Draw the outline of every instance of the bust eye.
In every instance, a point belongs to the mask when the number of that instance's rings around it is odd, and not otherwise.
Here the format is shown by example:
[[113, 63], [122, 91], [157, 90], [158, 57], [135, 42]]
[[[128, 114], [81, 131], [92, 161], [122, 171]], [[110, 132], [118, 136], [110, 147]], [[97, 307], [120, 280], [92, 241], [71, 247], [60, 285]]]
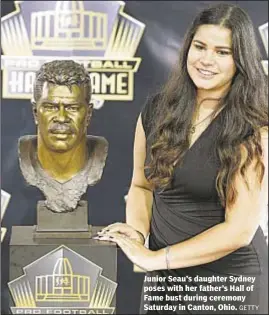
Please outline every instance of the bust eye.
[[57, 111], [58, 109], [58, 107], [54, 105], [46, 104], [42, 107], [44, 107], [46, 111]]
[[78, 106], [68, 106], [67, 105], [66, 110], [72, 112], [76, 112], [80, 109], [79, 108]]

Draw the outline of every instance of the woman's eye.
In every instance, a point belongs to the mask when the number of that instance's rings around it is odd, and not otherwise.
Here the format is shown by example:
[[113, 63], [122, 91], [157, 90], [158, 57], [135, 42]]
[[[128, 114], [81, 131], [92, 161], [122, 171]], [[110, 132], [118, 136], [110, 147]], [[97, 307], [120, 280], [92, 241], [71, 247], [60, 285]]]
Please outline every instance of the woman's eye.
[[199, 45], [194, 45], [196, 49], [201, 50], [205, 49], [204, 48], [203, 46]]
[[220, 55], [225, 56], [230, 54], [230, 52], [228, 51], [218, 51], [217, 53]]

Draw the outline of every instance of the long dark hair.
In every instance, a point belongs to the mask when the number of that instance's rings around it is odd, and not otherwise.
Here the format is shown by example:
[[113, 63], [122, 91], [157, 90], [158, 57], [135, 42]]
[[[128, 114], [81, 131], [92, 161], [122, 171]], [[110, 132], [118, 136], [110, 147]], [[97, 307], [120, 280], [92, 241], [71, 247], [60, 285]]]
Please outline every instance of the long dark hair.
[[[264, 173], [264, 165], [262, 161], [261, 132], [260, 128], [268, 125], [267, 79], [261, 64], [262, 59], [255, 38], [255, 33], [252, 22], [246, 12], [237, 6], [229, 4], [218, 4], [202, 11], [195, 19], [187, 32], [180, 52], [178, 65], [167, 82], [158, 93], [154, 115], [154, 124], [151, 129], [150, 137], [150, 161], [146, 167], [149, 181], [156, 187], [165, 188], [171, 182], [175, 165], [180, 165], [181, 161], [189, 147], [190, 143], [189, 137], [191, 124], [196, 107], [196, 88], [187, 71], [187, 56], [193, 38], [199, 26], [207, 24], [219, 25], [230, 29], [232, 33], [232, 51], [236, 69], [230, 89], [219, 101], [219, 107], [224, 107], [222, 114], [223, 118], [222, 127], [217, 138], [217, 154], [220, 161], [220, 167], [216, 181], [216, 187], [222, 206], [232, 205], [238, 195], [234, 184], [236, 174], [239, 170], [246, 181], [245, 172], [252, 161], [256, 160], [256, 170], [261, 184]], [[242, 151], [242, 144], [246, 151], [248, 157], [243, 160]]]

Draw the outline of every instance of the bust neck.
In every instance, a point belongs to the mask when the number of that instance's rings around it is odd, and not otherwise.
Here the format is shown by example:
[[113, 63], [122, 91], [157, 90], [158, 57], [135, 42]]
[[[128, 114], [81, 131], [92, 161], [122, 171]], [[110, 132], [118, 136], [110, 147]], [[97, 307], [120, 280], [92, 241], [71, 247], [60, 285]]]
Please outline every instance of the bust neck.
[[67, 181], [76, 175], [77, 173], [83, 169], [87, 162], [88, 156], [88, 149], [87, 145], [86, 138], [77, 145], [70, 150], [66, 152], [55, 152], [48, 149], [45, 145], [41, 137], [38, 135], [37, 156], [40, 164], [43, 170], [50, 176], [57, 181], [62, 183]]

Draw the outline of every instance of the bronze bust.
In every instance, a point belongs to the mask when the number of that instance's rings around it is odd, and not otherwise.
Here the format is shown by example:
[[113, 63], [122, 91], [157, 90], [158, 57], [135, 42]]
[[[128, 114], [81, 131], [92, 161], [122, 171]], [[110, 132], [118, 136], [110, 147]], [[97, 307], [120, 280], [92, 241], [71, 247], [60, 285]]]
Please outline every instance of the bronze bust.
[[101, 178], [107, 155], [108, 143], [103, 137], [87, 136], [87, 130], [93, 111], [93, 106], [91, 102], [91, 86], [89, 74], [83, 66], [71, 60], [57, 60], [43, 64], [37, 73], [34, 85], [34, 90], [32, 102], [34, 119], [37, 126], [37, 136], [24, 136], [19, 139], [19, 160], [22, 173], [28, 183], [39, 188], [44, 194], [46, 198], [45, 204], [48, 209], [58, 213], [74, 211], [78, 205], [82, 194], [86, 192], [88, 185], [95, 185]]

